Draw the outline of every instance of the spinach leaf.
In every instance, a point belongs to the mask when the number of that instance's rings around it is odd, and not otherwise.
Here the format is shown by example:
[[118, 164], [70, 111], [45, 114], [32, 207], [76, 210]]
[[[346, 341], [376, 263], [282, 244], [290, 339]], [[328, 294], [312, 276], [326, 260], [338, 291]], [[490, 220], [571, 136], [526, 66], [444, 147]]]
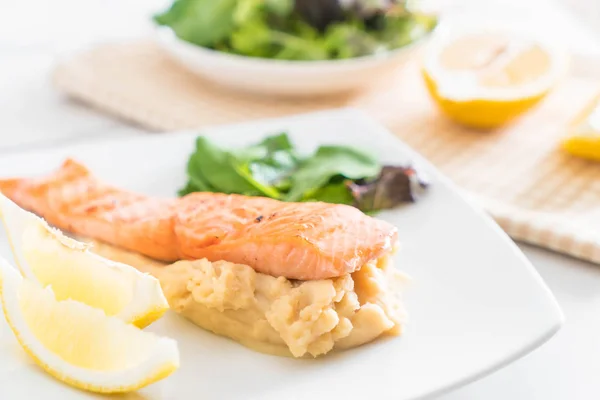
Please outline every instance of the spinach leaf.
[[194, 162], [190, 176], [197, 178], [201, 176], [205, 178], [206, 182], [216, 190], [225, 193], [250, 193], [263, 194], [269, 196], [278, 196], [278, 193], [266, 187], [252, 178], [247, 168], [232, 155], [228, 152], [223, 150], [204, 137], [198, 137], [196, 143], [196, 151], [193, 156]]
[[189, 179], [188, 186], [191, 186], [195, 191], [206, 192], [211, 192], [215, 191], [215, 190], [206, 179], [203, 175], [201, 168], [198, 164], [198, 154], [196, 153], [189, 158], [187, 169]]
[[354, 199], [347, 185], [346, 181], [335, 183], [331, 183], [314, 191], [305, 201], [320, 201], [329, 203], [342, 204], [346, 204], [350, 205], [354, 203]]
[[329, 182], [332, 177], [340, 175], [349, 179], [361, 179], [374, 177], [379, 173], [380, 167], [375, 158], [369, 154], [352, 147], [342, 146], [322, 146], [317, 151], [314, 156], [304, 161], [291, 177], [292, 183], [292, 187], [289, 193], [285, 197], [285, 201], [297, 201], [306, 196], [310, 197], [312, 193]]
[[298, 167], [298, 160], [294, 154], [294, 153], [287, 151], [276, 151], [267, 157], [249, 163], [248, 166], [253, 176], [261, 183], [278, 186], [286, 178]]
[[[275, 188], [256, 179], [255, 178], [249, 169], [247, 164], [237, 162], [233, 163], [235, 171], [251, 185], [254, 189], [249, 190], [245, 190], [238, 192], [231, 192], [234, 193], [241, 193], [247, 195], [261, 195], [277, 199], [281, 197], [279, 191]], [[257, 194], [256, 192], [260, 192]]]
[[262, 141], [254, 145], [233, 151], [233, 152], [239, 160], [248, 164], [248, 168], [251, 174], [256, 180], [264, 185], [270, 185], [280, 189], [281, 187], [285, 188], [287, 185], [279, 186], [283, 181], [291, 172], [297, 168], [300, 160], [296, 154], [290, 139], [286, 133], [281, 133], [266, 138]]
[[212, 191], [214, 189], [202, 174], [201, 166], [201, 162], [199, 162], [199, 157], [202, 156], [195, 152], [190, 158], [187, 169], [188, 175], [194, 186], [204, 191]]
[[293, 146], [287, 134], [285, 133], [279, 133], [279, 134], [268, 136], [259, 143], [242, 148], [232, 150], [232, 152], [237, 158], [248, 162], [253, 161], [267, 157], [271, 154], [278, 151], [293, 151]]
[[[178, 37], [201, 46], [213, 46], [217, 43], [228, 38], [233, 31], [235, 26], [233, 18], [236, 9], [239, 5], [237, 0], [175, 0], [170, 9], [154, 18], [157, 23], [170, 26]], [[243, 3], [249, 0], [241, 0], [239, 3]]]

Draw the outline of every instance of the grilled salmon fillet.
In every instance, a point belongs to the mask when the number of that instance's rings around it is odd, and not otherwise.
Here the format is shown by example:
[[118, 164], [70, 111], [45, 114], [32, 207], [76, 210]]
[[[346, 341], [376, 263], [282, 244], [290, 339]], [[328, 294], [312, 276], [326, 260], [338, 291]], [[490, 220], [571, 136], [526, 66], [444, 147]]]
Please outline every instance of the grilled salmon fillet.
[[95, 178], [86, 167], [69, 158], [61, 167], [47, 176], [36, 178], [20, 178], [0, 180], [0, 191], [20, 206], [44, 218], [51, 224], [63, 230], [102, 241], [161, 261], [172, 262], [183, 259], [192, 260], [205, 258], [211, 261], [223, 260], [249, 266], [261, 273], [300, 280], [317, 280], [341, 276], [356, 271], [367, 263], [391, 252], [397, 243], [397, 229], [388, 223], [368, 216], [354, 207], [318, 202], [288, 203], [268, 198], [212, 193], [193, 193], [181, 198], [163, 199], [134, 193], [111, 186]]

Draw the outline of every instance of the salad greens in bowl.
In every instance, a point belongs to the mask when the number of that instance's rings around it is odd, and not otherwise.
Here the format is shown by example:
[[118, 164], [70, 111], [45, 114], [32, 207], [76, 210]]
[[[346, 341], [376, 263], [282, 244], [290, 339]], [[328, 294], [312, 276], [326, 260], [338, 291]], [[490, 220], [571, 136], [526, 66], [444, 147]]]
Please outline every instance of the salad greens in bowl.
[[437, 21], [435, 16], [410, 11], [406, 1], [392, 0], [349, 1], [329, 0], [175, 0], [170, 8], [154, 17], [157, 24], [169, 27], [179, 38], [193, 44], [223, 52], [246, 56], [273, 59], [306, 61], [344, 59], [372, 55], [400, 48], [427, 36], [435, 26]]
[[416, 48], [431, 35], [438, 23], [438, 16], [418, 11], [409, 0], [174, 0], [169, 8], [155, 15], [158, 43], [176, 60], [193, 71], [214, 82], [238, 89], [269, 94], [314, 95], [354, 90], [380, 78], [407, 60]]

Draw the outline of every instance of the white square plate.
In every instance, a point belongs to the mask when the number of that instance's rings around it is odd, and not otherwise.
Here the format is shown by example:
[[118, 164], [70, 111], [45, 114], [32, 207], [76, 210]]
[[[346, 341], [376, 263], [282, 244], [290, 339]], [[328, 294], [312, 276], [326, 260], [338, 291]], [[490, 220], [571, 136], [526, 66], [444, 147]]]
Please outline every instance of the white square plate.
[[[180, 370], [167, 379], [125, 398], [134, 399], [296, 399], [367, 398], [404, 400], [421, 398], [440, 393], [481, 377], [511, 362], [545, 342], [560, 328], [563, 318], [555, 299], [533, 267], [519, 250], [491, 219], [469, 205], [453, 186], [422, 158], [380, 126], [355, 110], [339, 110], [210, 129], [203, 132], [224, 145], [237, 146], [256, 141], [266, 134], [287, 130], [300, 150], [310, 151], [320, 144], [346, 144], [374, 149], [385, 163], [401, 163], [414, 161], [428, 173], [433, 183], [429, 192], [420, 202], [382, 213], [378, 216], [398, 226], [402, 245], [395, 264], [415, 280], [405, 296], [411, 320], [403, 336], [379, 341], [359, 348], [313, 360], [280, 358], [253, 352], [230, 340], [213, 335], [171, 313], [147, 329], [178, 339], [182, 358]], [[185, 166], [197, 132], [149, 136], [118, 141], [92, 143], [1, 157], [0, 174], [4, 176], [44, 174], [58, 167], [65, 157], [72, 156], [86, 163], [95, 174], [113, 184], [153, 195], [174, 196], [185, 181]], [[99, 397], [72, 389], [48, 377], [25, 356], [5, 326], [0, 341], [0, 399], [42, 398], [46, 400], [73, 400]], [[5, 237], [1, 235], [2, 255], [9, 256]]]

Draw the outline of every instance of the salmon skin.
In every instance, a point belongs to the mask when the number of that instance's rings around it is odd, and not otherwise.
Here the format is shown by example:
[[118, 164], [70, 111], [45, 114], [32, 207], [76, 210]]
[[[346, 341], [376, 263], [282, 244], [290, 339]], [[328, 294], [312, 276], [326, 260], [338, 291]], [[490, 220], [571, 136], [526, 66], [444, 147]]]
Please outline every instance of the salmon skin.
[[224, 260], [250, 266], [260, 273], [300, 280], [312, 280], [336, 277], [358, 270], [365, 264], [391, 252], [397, 244], [397, 229], [388, 223], [368, 216], [351, 206], [319, 202], [289, 203], [267, 198], [204, 192], [190, 194], [181, 198], [156, 198], [134, 193], [111, 186], [95, 178], [86, 167], [69, 158], [60, 168], [46, 176], [35, 178], [21, 178], [0, 180], [0, 191], [21, 207], [38, 215], [60, 229], [79, 235], [96, 239], [165, 262], [206, 258], [210, 261]]

